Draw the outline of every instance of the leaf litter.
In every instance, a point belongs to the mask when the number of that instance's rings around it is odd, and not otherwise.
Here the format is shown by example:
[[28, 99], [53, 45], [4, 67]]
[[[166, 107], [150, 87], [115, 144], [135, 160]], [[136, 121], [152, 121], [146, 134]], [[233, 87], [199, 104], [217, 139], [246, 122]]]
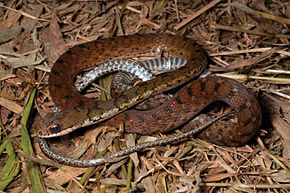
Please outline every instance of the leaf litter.
[[[289, 113], [290, 55], [289, 44], [290, 34], [287, 26], [290, 20], [290, 4], [287, 0], [275, 1], [254, 0], [250, 2], [237, 0], [229, 1], [214, 0], [210, 1], [103, 1], [37, 1], [29, 0], [25, 1], [0, 1], [0, 63], [1, 92], [0, 101], [1, 123], [1, 143], [4, 149], [9, 139], [9, 152], [2, 151], [0, 164], [1, 172], [1, 190], [13, 192], [38, 190], [43, 193], [50, 189], [73, 192], [87, 191], [98, 192], [220, 192], [230, 191], [241, 192], [287, 192], [290, 188], [290, 149], [290, 118]], [[52, 112], [55, 107], [48, 92], [48, 73], [54, 62], [70, 47], [92, 40], [136, 33], [160, 33], [179, 34], [193, 39], [205, 49], [210, 59], [209, 67], [216, 75], [229, 77], [238, 80], [256, 95], [261, 105], [264, 117], [260, 132], [249, 144], [242, 147], [232, 148], [221, 147], [193, 138], [174, 144], [154, 148], [134, 154], [118, 162], [86, 169], [66, 166], [50, 166], [41, 161], [45, 157], [40, 150], [35, 135], [35, 131], [29, 131], [36, 156], [21, 152], [26, 148], [21, 145], [20, 125], [23, 114], [33, 88], [39, 89], [35, 101], [35, 107], [29, 118], [31, 123], [37, 111], [44, 113]], [[177, 130], [168, 133], [148, 136], [141, 136], [124, 133], [121, 125], [120, 128], [89, 128], [51, 141], [52, 149], [60, 154], [85, 159], [97, 157], [144, 142], [173, 136], [181, 131]], [[9, 161], [9, 168], [4, 164], [12, 157], [14, 161], [14, 168]], [[7, 172], [11, 173], [11, 179], [7, 179]], [[19, 163], [28, 166], [18, 168]], [[40, 181], [35, 180], [38, 175]]]

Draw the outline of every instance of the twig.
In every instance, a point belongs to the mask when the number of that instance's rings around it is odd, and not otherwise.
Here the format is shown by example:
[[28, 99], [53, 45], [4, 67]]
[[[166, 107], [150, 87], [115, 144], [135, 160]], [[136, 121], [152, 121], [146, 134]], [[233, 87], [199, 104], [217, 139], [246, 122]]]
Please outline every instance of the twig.
[[196, 12], [191, 16], [187, 18], [180, 23], [174, 27], [174, 30], [178, 30], [191, 21], [195, 18], [202, 14], [204, 12], [211, 8], [221, 1], [222, 0], [214, 0], [212, 1], [201, 9]]
[[[284, 78], [280, 78], [266, 77], [254, 76], [243, 74], [232, 74], [226, 73], [228, 74], [215, 74], [218, 76], [225, 77], [233, 79], [243, 79], [245, 80], [250, 79], [263, 80], [274, 81], [278, 81], [279, 84], [283, 83], [284, 84], [288, 84], [290, 83], [290, 79]], [[273, 84], [276, 82], [272, 82]]]
[[247, 30], [234, 27], [229, 26], [225, 26], [216, 24], [214, 25], [212, 25], [210, 26], [216, 29], [219, 29], [228, 31], [232, 31], [248, 33], [258, 35], [270, 37], [283, 38], [288, 38], [289, 40], [290, 36], [290, 35], [282, 34], [272, 34], [260, 32], [251, 30]]
[[3, 5], [0, 5], [0, 7], [6, 8], [6, 9], [19, 13], [24, 16], [37, 21], [45, 21], [50, 22], [50, 20], [37, 18], [29, 14], [22, 11], [11, 8]]
[[[210, 56], [219, 56], [230, 55], [241, 54], [248, 53], [259, 52], [263, 52], [273, 49], [270, 47], [266, 47], [268, 48], [258, 48], [246, 50], [229, 51], [222, 52], [216, 53], [212, 53], [208, 55]], [[290, 56], [290, 52], [289, 52], [282, 50], [277, 50], [274, 52], [285, 55]]]
[[259, 48], [246, 50], [230, 51], [221, 52], [217, 53], [212, 53], [208, 55], [210, 56], [222, 56], [227, 55], [242, 54], [246, 53], [261, 52], [267, 51], [273, 48], [269, 47], [267, 48]]
[[258, 189], [256, 188], [263, 189], [270, 189], [268, 188], [277, 189], [281, 189], [286, 188], [284, 189], [290, 188], [290, 184], [273, 185], [261, 184], [253, 185], [255, 184], [239, 184], [223, 183], [200, 183], [199, 186], [207, 186], [224, 187], [228, 187], [245, 188], [253, 188], [254, 190], [254, 188]]

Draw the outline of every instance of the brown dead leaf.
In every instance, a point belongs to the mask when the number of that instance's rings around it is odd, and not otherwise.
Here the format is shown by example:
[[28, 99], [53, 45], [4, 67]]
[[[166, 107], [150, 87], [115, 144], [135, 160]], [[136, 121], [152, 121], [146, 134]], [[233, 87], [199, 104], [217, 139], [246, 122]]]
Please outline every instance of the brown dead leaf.
[[0, 21], [0, 31], [16, 27], [18, 26], [18, 21], [21, 16], [21, 14], [10, 10], [8, 10], [6, 16], [7, 18], [4, 20]]
[[289, 183], [290, 181], [290, 173], [288, 171], [282, 170], [278, 172], [273, 174], [270, 174], [270, 177], [275, 181], [282, 183]]
[[94, 149], [90, 149], [93, 151], [88, 150], [88, 149], [91, 145], [96, 143], [96, 139], [99, 135], [104, 129], [104, 127], [99, 127], [95, 129], [89, 129], [84, 135], [82, 140], [78, 140], [79, 144], [78, 142], [77, 144], [73, 151], [69, 154], [68, 153], [69, 157], [71, 157], [77, 159], [81, 157], [86, 151], [88, 152], [88, 156], [89, 158], [93, 158], [95, 157], [95, 153]]
[[276, 130], [278, 131], [282, 138], [286, 139], [290, 139], [290, 124], [283, 119], [279, 117], [281, 116], [275, 115], [271, 115], [270, 118], [273, 125]]
[[[146, 191], [146, 192], [151, 193], [155, 193], [154, 185], [152, 180], [150, 176], [147, 176], [146, 178], [145, 176], [141, 182], [144, 187], [145, 187]], [[140, 171], [137, 175], [139, 176], [136, 176], [137, 178], [143, 175], [144, 173], [145, 175], [148, 171], [145, 167], [145, 165], [141, 165]]]
[[[176, 192], [201, 192], [201, 187], [197, 184], [201, 183], [201, 181], [200, 172], [197, 172], [193, 174], [191, 178], [191, 176], [189, 177], [185, 176], [180, 178], [180, 183], [177, 184], [180, 186], [173, 188], [176, 189]], [[181, 187], [181, 182], [182, 184], [182, 186]]]
[[85, 172], [86, 170], [86, 168], [78, 168], [67, 166], [63, 166], [60, 170], [52, 171], [50, 171], [46, 180], [53, 182], [53, 184], [59, 185], [60, 186], [70, 181], [74, 178], [74, 179], [78, 176]]
[[36, 60], [36, 53], [34, 53], [27, 55], [23, 55], [19, 57], [10, 57], [6, 60], [7, 64], [8, 65], [13, 69], [19, 68], [27, 66], [32, 66], [37, 65], [43, 62], [45, 60], [42, 58], [38, 58], [40, 59]]
[[14, 101], [18, 100], [17, 99], [17, 97], [14, 90], [15, 89], [11, 83], [9, 82], [11, 84], [5, 84], [5, 85], [2, 90], [2, 97], [9, 100]]
[[115, 137], [119, 136], [120, 135], [116, 132], [110, 132], [106, 134], [105, 134], [100, 141], [98, 145], [98, 152], [99, 152], [107, 150], [110, 145], [112, 145], [112, 143]]
[[120, 167], [125, 164], [126, 164], [127, 160], [125, 159], [123, 160], [121, 160], [117, 162], [112, 164], [108, 169], [107, 175], [108, 173], [108, 175], [114, 172]]
[[251, 2], [250, 6], [257, 9], [258, 10], [266, 12], [270, 11], [266, 8], [265, 4], [265, 0], [255, 0]]
[[15, 102], [1, 97], [0, 100], [0, 106], [2, 106], [17, 114], [21, 114], [23, 112], [23, 108]]
[[[9, 42], [0, 44], [0, 54], [3, 55], [9, 55], [7, 56], [11, 55], [13, 56], [16, 55], [16, 54], [13, 49], [13, 42], [11, 41]], [[6, 61], [4, 60], [9, 58], [7, 57], [7, 58], [3, 57], [4, 58], [0, 58], [4, 61]]]
[[17, 27], [13, 29], [9, 29], [0, 31], [0, 43], [3, 43], [8, 41], [16, 37], [21, 33], [22, 29], [21, 27]]
[[266, 93], [262, 101], [261, 101], [265, 108], [270, 114], [269, 113], [270, 120], [272, 123], [275, 129], [278, 131], [282, 138], [286, 139], [290, 139], [290, 109], [289, 102], [287, 102], [287, 100], [282, 97], [271, 94]]
[[205, 182], [219, 181], [229, 177], [235, 176], [238, 174], [234, 173], [223, 173], [221, 174], [214, 174], [209, 176], [205, 176], [207, 177], [202, 180]]
[[23, 33], [19, 36], [13, 40], [15, 44], [14, 46], [16, 50], [17, 48], [17, 53], [21, 54], [29, 52], [36, 49], [36, 45], [35, 47], [34, 42], [32, 38], [30, 33], [26, 32]]
[[106, 178], [102, 180], [101, 179], [101, 183], [109, 185], [118, 185], [125, 186], [127, 182], [126, 179], [122, 179], [110, 178]]
[[235, 162], [231, 155], [229, 155], [229, 152], [224, 150], [222, 150], [218, 148], [215, 150], [220, 154], [221, 154], [224, 160], [232, 164], [235, 164]]
[[[258, 0], [246, 1], [236, 0], [229, 2], [217, 0], [211, 1], [176, 1], [129, 1], [122, 15], [120, 11], [125, 4], [120, 1], [57, 1], [53, 0], [45, 1], [17, 1], [0, 1], [0, 30], [13, 29], [18, 26], [23, 27], [26, 32], [15, 38], [14, 34], [7, 43], [0, 44], [0, 70], [2, 98], [9, 99], [19, 106], [25, 104], [27, 84], [34, 81], [35, 74], [44, 81], [38, 83], [39, 91], [37, 102], [42, 109], [49, 110], [53, 103], [48, 94], [47, 82], [48, 76], [42, 78], [43, 71], [49, 72], [50, 67], [44, 59], [54, 61], [69, 47], [95, 39], [108, 37], [116, 31], [115, 35], [127, 34], [134, 34], [139, 32], [154, 33], [179, 34], [195, 40], [211, 55], [211, 66], [223, 69], [228, 65], [230, 70], [238, 71], [248, 65], [243, 72], [244, 76], [288, 78], [288, 74], [267, 74], [262, 71], [266, 69], [288, 71], [289, 43], [288, 26], [281, 22], [290, 16], [289, 3], [284, 0], [280, 2]], [[86, 169], [64, 167], [68, 172], [64, 172], [50, 167], [46, 168], [44, 175], [48, 176], [46, 180], [47, 187], [63, 191], [82, 191], [89, 192], [94, 191], [119, 192], [132, 191], [157, 192], [161, 191], [174, 192], [228, 192], [237, 191], [232, 185], [243, 183], [260, 192], [273, 191], [273, 189], [259, 189], [264, 185], [270, 187], [274, 184], [287, 180], [278, 164], [270, 158], [268, 153], [254, 140], [246, 146], [235, 148], [220, 148], [206, 144], [197, 140], [193, 140], [145, 150], [132, 157], [138, 167], [134, 167], [131, 180], [135, 182], [129, 191], [125, 186], [127, 181], [124, 169], [128, 163], [128, 158], [105, 167], [99, 166], [91, 175], [93, 179], [97, 177], [97, 181], [88, 180], [84, 185], [83, 189], [70, 189], [71, 180], [78, 184], [76, 177], [82, 174]], [[270, 117], [275, 115], [273, 122], [274, 127], [287, 132], [284, 127], [289, 126], [289, 102], [286, 97], [289, 96], [288, 85], [265, 81], [249, 79], [243, 82], [249, 88], [256, 93], [260, 100], [265, 93], [274, 97], [273, 101], [262, 102], [262, 109], [265, 116], [261, 128], [264, 132], [263, 141], [265, 147], [276, 157], [288, 167], [289, 163], [289, 140], [278, 137], [276, 130], [271, 133], [272, 126]], [[94, 157], [98, 143], [104, 149], [115, 150], [112, 140], [116, 134], [106, 135], [110, 129], [106, 128], [99, 130], [88, 129], [82, 137], [73, 137], [74, 146], [68, 136], [51, 142], [51, 148], [62, 155], [66, 155], [74, 150], [84, 159]], [[8, 135], [11, 128], [15, 128], [22, 117], [2, 106], [1, 110], [1, 118]], [[5, 191], [23, 190], [27, 185], [22, 183], [22, 178], [15, 178]], [[128, 147], [134, 145], [135, 139], [124, 134], [120, 137], [121, 145]], [[147, 141], [159, 137], [153, 136], [141, 136], [138, 141]], [[236, 1], [248, 9], [246, 10], [233, 6]], [[253, 15], [246, 11], [251, 9], [258, 13], [264, 12], [260, 15]], [[283, 178], [268, 175], [274, 172], [279, 172]], [[177, 133], [168, 133], [160, 135], [164, 137], [171, 136]], [[35, 68], [30, 66], [43, 63], [43, 66]], [[264, 52], [271, 49], [275, 50], [275, 54]], [[204, 179], [212, 184], [205, 183], [200, 186]], [[180, 25], [178, 32], [173, 28]], [[232, 187], [223, 187], [227, 183]], [[31, 69], [36, 72], [32, 76]], [[20, 142], [19, 136], [15, 144]], [[39, 38], [43, 46], [40, 47]], [[285, 100], [281, 100], [282, 93]], [[132, 143], [127, 145], [124, 141]], [[258, 67], [264, 68], [259, 71]], [[36, 148], [39, 155], [40, 150]]]
[[275, 53], [276, 50], [274, 49], [270, 49], [272, 50], [268, 50], [264, 52], [260, 55], [252, 58], [250, 59], [238, 60], [230, 64], [231, 65], [225, 68], [226, 71], [242, 68], [242, 67], [255, 65], [260, 62], [270, 57], [271, 57], [271, 55]]
[[[127, 139], [126, 141], [127, 147], [132, 147], [136, 145], [135, 140], [135, 138], [133, 134], [129, 134], [128, 136], [127, 134]], [[139, 157], [138, 159], [138, 154], [136, 153], [132, 153], [134, 154], [130, 154], [130, 157], [133, 161], [136, 167], [137, 166], [138, 166], [140, 162]]]
[[[290, 161], [290, 138], [284, 140], [284, 144], [283, 155], [282, 156], [287, 159], [289, 159], [289, 163]], [[290, 165], [290, 163], [289, 165], [288, 168]]]
[[46, 56], [51, 62], [55, 62], [58, 58], [61, 55], [68, 49], [63, 39], [62, 40], [62, 35], [57, 20], [58, 22], [57, 16], [54, 16], [51, 21], [49, 27], [45, 28], [40, 35], [40, 40], [44, 47], [44, 51]]
[[1, 115], [0, 113], [1, 116], [1, 120], [4, 125], [11, 119], [9, 118], [12, 113], [11, 111], [6, 108], [0, 108]]
[[285, 16], [290, 19], [290, 2], [285, 2], [286, 6], [285, 12]]
[[[39, 18], [43, 10], [43, 5], [39, 4], [32, 4], [28, 7], [24, 7], [23, 10], [24, 12], [33, 16], [36, 18]], [[21, 22], [20, 27], [21, 25], [24, 29], [24, 32], [28, 32], [30, 33], [34, 28], [37, 23], [37, 21], [27, 17], [26, 18], [25, 16]]]

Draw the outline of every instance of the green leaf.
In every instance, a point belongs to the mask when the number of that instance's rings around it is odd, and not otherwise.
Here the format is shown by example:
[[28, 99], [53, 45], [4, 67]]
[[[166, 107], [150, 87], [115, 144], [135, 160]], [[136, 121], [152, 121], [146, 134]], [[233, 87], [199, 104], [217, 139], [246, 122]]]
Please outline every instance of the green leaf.
[[[33, 89], [30, 95], [30, 97], [28, 102], [24, 110], [23, 116], [21, 121], [22, 125], [22, 147], [24, 152], [30, 156], [34, 157], [35, 155], [34, 154], [32, 145], [29, 134], [27, 130], [26, 124], [27, 124], [30, 113], [33, 103], [34, 97], [37, 89]], [[45, 186], [43, 182], [42, 176], [39, 169], [38, 164], [35, 163], [31, 161], [27, 161], [29, 162], [23, 162], [25, 168], [27, 172], [27, 179], [31, 189], [31, 192], [45, 192]]]
[[16, 156], [12, 145], [8, 138], [1, 144], [0, 148], [1, 150], [4, 146], [6, 149], [6, 151], [8, 155], [8, 159], [5, 164], [2, 171], [1, 170], [0, 181], [0, 190], [4, 190], [8, 184], [12, 181], [14, 177], [18, 174], [20, 167], [19, 168], [20, 162], [16, 163]]

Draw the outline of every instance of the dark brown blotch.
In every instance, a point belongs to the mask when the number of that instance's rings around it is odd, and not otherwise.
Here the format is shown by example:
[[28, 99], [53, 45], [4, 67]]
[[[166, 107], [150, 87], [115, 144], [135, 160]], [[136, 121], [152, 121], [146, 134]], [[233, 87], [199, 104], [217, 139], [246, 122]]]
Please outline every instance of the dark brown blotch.
[[179, 97], [175, 97], [175, 99], [178, 104], [182, 104], [183, 102], [182, 101]]
[[214, 87], [214, 91], [217, 92], [218, 92], [219, 89], [221, 85], [218, 83], [216, 83]]
[[63, 97], [67, 100], [69, 100], [73, 97], [71, 95], [67, 95]]
[[142, 116], [138, 116], [138, 119], [142, 122], [144, 122], [144, 118]]
[[85, 106], [85, 102], [83, 100], [79, 100], [78, 107], [83, 108]]
[[169, 113], [172, 113], [175, 112], [171, 109], [167, 107], [166, 106], [164, 110]]
[[204, 81], [200, 81], [200, 92], [204, 92], [206, 87], [206, 85]]
[[236, 95], [236, 92], [232, 91], [231, 90], [228, 94], [227, 98], [231, 99], [232, 98]]
[[188, 96], [192, 97], [193, 95], [192, 89], [189, 87], [187, 87], [187, 90], [186, 88]]
[[252, 122], [252, 118], [250, 118], [246, 120], [243, 124], [244, 128], [245, 127], [251, 123]]
[[157, 115], [153, 113], [152, 116], [154, 119], [159, 120], [160, 120], [160, 117]]
[[50, 72], [56, 76], [60, 76], [60, 73], [58, 71], [54, 70], [53, 70]]
[[57, 63], [64, 64], [64, 60], [63, 59], [59, 59], [58, 58]]
[[55, 87], [59, 89], [62, 88], [63, 85], [61, 84], [55, 83], [57, 84], [54, 84]]
[[238, 111], [242, 111], [246, 109], [247, 107], [248, 106], [244, 103], [238, 106]]
[[124, 119], [126, 120], [130, 120], [130, 116], [126, 111], [124, 114]]
[[87, 44], [79, 44], [78, 46], [83, 49], [87, 49], [89, 48], [85, 45]]

